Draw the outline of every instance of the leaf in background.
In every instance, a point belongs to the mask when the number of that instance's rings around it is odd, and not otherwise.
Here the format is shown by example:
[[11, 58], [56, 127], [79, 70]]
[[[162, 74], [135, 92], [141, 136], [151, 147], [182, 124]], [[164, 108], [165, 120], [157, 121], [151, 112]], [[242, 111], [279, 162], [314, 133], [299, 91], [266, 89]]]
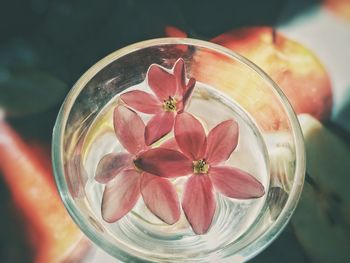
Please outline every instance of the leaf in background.
[[41, 33], [37, 33], [32, 35], [32, 36], [28, 41], [30, 44], [30, 46], [35, 53], [38, 58], [38, 65], [37, 67], [41, 69], [59, 79], [65, 82], [70, 84], [73, 82], [71, 78], [71, 70], [68, 64], [69, 59], [69, 55], [67, 55], [67, 49], [58, 47], [54, 45], [47, 39], [42, 37]]
[[0, 67], [32, 67], [37, 65], [39, 59], [35, 51], [31, 48], [31, 44], [26, 39], [19, 37], [20, 38], [15, 38], [5, 43], [2, 43], [0, 47]]
[[10, 115], [27, 115], [47, 110], [60, 103], [61, 103], [68, 90], [67, 85], [49, 74], [35, 69], [30, 69], [12, 70], [0, 69], [0, 108], [5, 109], [6, 113]]
[[70, 82], [70, 71], [67, 65], [67, 58], [65, 50], [59, 48], [52, 44], [49, 40], [45, 38], [39, 33], [33, 33], [30, 37], [26, 36], [17, 37], [0, 44], [0, 70], [3, 68], [39, 68], [68, 83]]

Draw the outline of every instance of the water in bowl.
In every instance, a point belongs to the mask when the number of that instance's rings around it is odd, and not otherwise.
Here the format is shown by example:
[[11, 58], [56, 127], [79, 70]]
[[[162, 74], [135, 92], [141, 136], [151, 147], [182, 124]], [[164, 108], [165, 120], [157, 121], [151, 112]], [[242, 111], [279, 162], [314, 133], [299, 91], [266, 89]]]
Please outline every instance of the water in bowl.
[[[178, 255], [182, 258], [186, 255], [195, 257], [199, 253], [208, 253], [218, 250], [226, 245], [233, 243], [248, 232], [267, 207], [266, 202], [266, 195], [258, 199], [244, 200], [232, 199], [217, 193], [217, 206], [215, 215], [209, 232], [203, 235], [196, 235], [192, 230], [183, 213], [179, 221], [173, 225], [168, 225], [157, 218], [148, 210], [141, 197], [132, 211], [115, 223], [105, 223], [101, 216], [101, 203], [103, 192], [105, 186], [94, 180], [95, 172], [99, 160], [108, 153], [125, 151], [115, 135], [112, 118], [114, 107], [121, 103], [118, 94], [104, 108], [96, 117], [89, 128], [83, 141], [81, 163], [85, 170], [88, 178], [85, 187], [84, 203], [100, 226], [107, 232], [110, 240], [120, 246], [125, 247], [130, 251], [138, 251], [143, 254], [172, 255]], [[197, 82], [193, 96], [186, 110], [194, 115], [201, 121], [207, 132], [221, 122], [230, 119], [236, 120], [239, 125], [239, 144], [225, 165], [236, 167], [248, 172], [258, 179], [267, 190], [270, 179], [269, 164], [266, 146], [261, 133], [250, 116], [236, 103], [231, 99], [220, 93], [215, 89], [201, 83]], [[187, 177], [171, 179], [177, 190], [180, 200]], [[135, 89], [146, 90], [146, 83], [142, 83], [126, 90], [126, 91]], [[140, 114], [145, 123], [150, 119], [150, 115]], [[172, 134], [163, 139], [168, 139]]]

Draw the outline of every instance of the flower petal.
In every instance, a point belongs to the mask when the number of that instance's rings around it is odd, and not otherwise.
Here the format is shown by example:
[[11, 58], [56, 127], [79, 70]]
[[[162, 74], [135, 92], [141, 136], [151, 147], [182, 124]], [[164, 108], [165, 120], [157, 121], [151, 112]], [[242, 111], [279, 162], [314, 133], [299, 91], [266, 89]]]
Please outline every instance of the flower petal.
[[177, 143], [175, 138], [173, 137], [169, 139], [159, 146], [162, 148], [170, 149], [179, 151], [180, 150]]
[[189, 222], [193, 230], [197, 234], [203, 234], [207, 232], [212, 222], [215, 213], [216, 207], [216, 200], [214, 192], [213, 186], [210, 179], [207, 175], [192, 175], [188, 180], [185, 186], [185, 189], [182, 201], [182, 207], [187, 219]]
[[182, 152], [194, 160], [198, 160], [204, 157], [206, 149], [206, 137], [204, 129], [201, 123], [192, 115], [186, 112], [177, 115], [175, 122], [174, 131], [176, 140]]
[[162, 103], [153, 95], [143, 91], [137, 90], [133, 90], [135, 91], [130, 91], [125, 93], [120, 96], [121, 98], [124, 102], [126, 104], [130, 107], [138, 111], [149, 114], [154, 114], [162, 112]]
[[135, 162], [136, 166], [140, 169], [144, 171], [158, 176], [167, 177], [173, 177], [184, 176], [189, 174], [193, 172], [192, 162], [184, 155], [180, 152], [175, 150], [160, 148], [155, 148], [146, 151], [139, 155], [139, 158]]
[[182, 95], [186, 86], [186, 79], [185, 64], [183, 59], [181, 58], [179, 58], [176, 62], [174, 66], [174, 74], [176, 82], [176, 90], [178, 94]]
[[168, 224], [174, 224], [179, 220], [180, 216], [180, 207], [178, 197], [174, 187], [171, 182], [167, 179], [163, 178], [147, 173], [143, 173], [141, 181], [141, 193], [143, 197], [144, 202], [151, 212], [163, 221]]
[[105, 221], [110, 223], [114, 222], [118, 220], [128, 213], [135, 205], [139, 197], [140, 193], [140, 175], [137, 171], [132, 169], [133, 170], [125, 170], [121, 173], [113, 180], [107, 184], [103, 194], [102, 203], [102, 216]]
[[207, 161], [211, 164], [216, 164], [227, 160], [236, 147], [238, 143], [239, 133], [238, 123], [233, 120], [229, 120], [222, 122], [212, 129], [209, 133], [208, 137], [208, 141], [206, 157]]
[[191, 97], [192, 94], [196, 83], [196, 80], [193, 78], [191, 78], [188, 83], [183, 92], [183, 110], [186, 107], [187, 103]]
[[124, 147], [127, 151], [135, 155], [148, 147], [145, 145], [144, 138], [145, 126], [141, 118], [133, 111], [124, 106], [120, 105], [115, 108], [114, 113], [114, 128], [116, 135], [120, 142]]
[[105, 155], [98, 163], [95, 175], [95, 180], [100, 183], [104, 183], [103, 184], [107, 183], [111, 180], [123, 170], [132, 164], [132, 155], [128, 153], [112, 153]]
[[209, 175], [216, 189], [225, 195], [232, 198], [243, 199], [257, 198], [263, 196], [265, 192], [263, 185], [256, 179], [252, 175], [237, 168], [224, 166], [222, 167], [211, 167], [209, 171]]
[[162, 68], [157, 65], [153, 64], [154, 65], [151, 65], [148, 71], [148, 83], [150, 87], [161, 101], [163, 101], [169, 98], [169, 96], [173, 97], [175, 95], [176, 91], [176, 81], [174, 75], [166, 71]]
[[67, 184], [69, 191], [75, 199], [76, 198], [83, 198], [85, 195], [85, 189], [86, 183], [88, 179], [88, 175], [87, 172], [82, 164], [82, 160], [81, 153], [74, 153], [73, 157], [69, 158], [69, 160], [67, 160], [66, 166], [68, 179], [67, 180]]
[[147, 145], [150, 145], [157, 141], [164, 136], [170, 132], [174, 126], [175, 114], [174, 112], [163, 112], [163, 113], [153, 116], [147, 124], [144, 135], [145, 141]]

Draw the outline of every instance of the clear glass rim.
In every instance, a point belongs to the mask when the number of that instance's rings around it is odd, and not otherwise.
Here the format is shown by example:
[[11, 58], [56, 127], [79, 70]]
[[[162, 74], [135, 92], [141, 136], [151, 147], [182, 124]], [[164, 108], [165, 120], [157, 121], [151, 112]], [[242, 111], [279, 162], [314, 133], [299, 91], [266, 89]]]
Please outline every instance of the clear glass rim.
[[231, 50], [219, 45], [206, 41], [188, 38], [159, 38], [139, 42], [120, 49], [110, 54], [99, 61], [84, 73], [74, 85], [68, 94], [59, 111], [53, 131], [52, 148], [52, 158], [54, 174], [59, 193], [67, 210], [75, 222], [84, 233], [97, 245], [111, 255], [121, 260], [128, 260], [132, 259], [145, 262], [148, 261], [119, 248], [104, 238], [90, 227], [88, 222], [77, 207], [68, 189], [64, 174], [63, 157], [63, 141], [66, 124], [69, 114], [77, 97], [89, 81], [102, 69], [117, 59], [132, 52], [149, 47], [163, 45], [190, 45], [209, 49], [235, 59], [246, 65], [253, 70], [274, 89], [274, 91], [279, 97], [286, 111], [288, 118], [291, 123], [292, 132], [295, 142], [296, 165], [293, 185], [286, 203], [276, 221], [264, 232], [256, 239], [240, 250], [240, 254], [244, 256], [245, 260], [249, 260], [266, 248], [279, 234], [288, 223], [295, 209], [301, 194], [304, 182], [306, 162], [305, 157], [305, 151], [303, 137], [299, 122], [295, 113], [286, 96], [276, 83], [260, 68], [252, 62]]

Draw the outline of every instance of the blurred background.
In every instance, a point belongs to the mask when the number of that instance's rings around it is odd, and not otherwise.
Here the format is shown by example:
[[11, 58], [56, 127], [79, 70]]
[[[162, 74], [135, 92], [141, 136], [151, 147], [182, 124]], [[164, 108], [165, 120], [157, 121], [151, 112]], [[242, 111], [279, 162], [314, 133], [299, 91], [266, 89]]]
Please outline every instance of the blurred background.
[[[129, 44], [148, 39], [169, 36], [186, 36], [207, 40], [223, 35], [214, 41], [240, 52], [268, 72], [289, 96], [288, 90], [293, 89], [295, 94], [289, 97], [299, 114], [304, 113], [301, 123], [305, 138], [308, 161], [306, 185], [300, 203], [292, 220], [277, 240], [251, 262], [350, 262], [350, 125], [350, 0], [243, 0], [197, 0], [189, 1], [153, 0], [149, 1], [133, 0], [107, 0], [101, 1], [83, 0], [17, 0], [3, 1], [0, 6], [0, 224], [0, 262], [102, 262], [117, 262], [101, 250], [92, 246], [78, 230], [66, 212], [58, 196], [52, 176], [50, 154], [51, 135], [57, 113], [65, 96], [75, 82], [89, 67], [108, 54]], [[269, 66], [274, 60], [263, 60], [244, 47], [252, 39], [256, 39], [257, 48], [268, 53], [268, 57], [281, 53], [288, 56], [291, 62], [295, 55], [300, 59], [299, 46], [306, 47], [305, 57], [313, 56], [308, 69], [312, 72], [300, 87], [295, 84], [300, 80], [297, 73], [293, 73], [293, 62], [283, 64], [289, 73], [274, 72]], [[279, 36], [297, 43], [289, 50], [280, 50], [277, 42], [266, 44], [258, 39], [267, 30], [276, 31]], [[310, 109], [308, 100], [299, 99], [298, 95], [312, 92], [317, 100]], [[232, 44], [237, 38], [242, 46]]]

